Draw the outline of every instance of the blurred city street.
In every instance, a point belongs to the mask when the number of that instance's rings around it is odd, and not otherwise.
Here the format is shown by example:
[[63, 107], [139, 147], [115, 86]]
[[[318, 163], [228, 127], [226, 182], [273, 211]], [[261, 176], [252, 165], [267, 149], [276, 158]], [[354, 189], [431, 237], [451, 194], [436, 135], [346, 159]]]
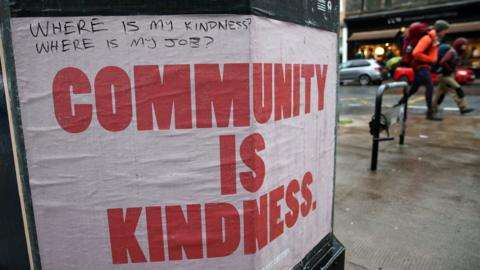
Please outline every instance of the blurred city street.
[[[339, 113], [342, 118], [352, 115], [373, 115], [373, 110], [375, 103], [375, 97], [378, 86], [373, 85], [363, 86], [354, 83], [340, 86], [338, 91], [339, 99], [338, 105], [339, 107]], [[466, 98], [471, 107], [479, 109], [468, 115], [480, 116], [480, 80], [477, 80], [476, 82], [463, 86], [467, 97]], [[426, 109], [425, 100], [423, 89], [421, 89], [409, 100], [409, 109], [415, 113], [424, 113]], [[385, 93], [383, 100], [384, 107], [392, 107], [401, 97], [402, 93], [401, 89], [390, 91]], [[450, 96], [447, 96], [443, 103], [444, 114], [458, 115], [459, 113], [458, 109], [453, 100]]]
[[[465, 87], [470, 104], [477, 109], [473, 114], [461, 116], [451, 98], [446, 98], [442, 122], [425, 121], [425, 103], [423, 93], [419, 93], [411, 98], [406, 135], [406, 146], [398, 146], [398, 139], [380, 144], [378, 171], [374, 172], [369, 171], [372, 142], [372, 137], [369, 133], [368, 124], [373, 113], [376, 86], [363, 87], [358, 85], [340, 86], [339, 93], [340, 122], [337, 141], [337, 155], [334, 230], [340, 241], [347, 247], [345, 269], [480, 269], [480, 175], [480, 105], [480, 84], [474, 84]], [[402, 92], [398, 91], [384, 97], [385, 109], [396, 103]], [[396, 136], [396, 127], [392, 126], [391, 135]]]

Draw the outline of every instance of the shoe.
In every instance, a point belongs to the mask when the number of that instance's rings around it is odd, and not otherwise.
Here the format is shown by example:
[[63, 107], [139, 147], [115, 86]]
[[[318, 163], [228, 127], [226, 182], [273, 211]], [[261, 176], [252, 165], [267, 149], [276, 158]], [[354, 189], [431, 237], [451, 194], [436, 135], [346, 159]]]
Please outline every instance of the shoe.
[[467, 109], [460, 110], [460, 112], [462, 115], [470, 113], [476, 110], [472, 108], [465, 108]]
[[433, 110], [429, 110], [428, 112], [427, 110], [426, 118], [427, 120], [436, 121], [442, 121], [443, 119], [439, 114], [434, 112]]

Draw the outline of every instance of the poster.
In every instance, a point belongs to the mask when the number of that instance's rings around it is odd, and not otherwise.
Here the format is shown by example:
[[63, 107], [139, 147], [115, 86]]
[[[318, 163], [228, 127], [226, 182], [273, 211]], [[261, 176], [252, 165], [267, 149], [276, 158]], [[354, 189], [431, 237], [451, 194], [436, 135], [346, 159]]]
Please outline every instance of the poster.
[[337, 37], [335, 33], [255, 16], [227, 15], [176, 15], [172, 16], [120, 16], [13, 18], [11, 22], [18, 89], [35, 223], [42, 269], [288, 269], [296, 264], [331, 231], [334, 163]]

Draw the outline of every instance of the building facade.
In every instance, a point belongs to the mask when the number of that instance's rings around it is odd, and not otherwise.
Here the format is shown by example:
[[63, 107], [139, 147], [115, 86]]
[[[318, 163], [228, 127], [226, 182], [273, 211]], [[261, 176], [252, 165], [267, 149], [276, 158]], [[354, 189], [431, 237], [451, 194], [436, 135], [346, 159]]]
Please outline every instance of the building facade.
[[347, 45], [343, 47], [343, 53], [348, 59], [361, 58], [375, 58], [382, 63], [391, 57], [400, 55], [403, 35], [410, 24], [417, 21], [432, 24], [439, 19], [447, 20], [452, 25], [444, 41], [449, 43], [458, 37], [469, 38], [470, 44], [467, 51], [465, 64], [480, 71], [480, 1], [414, 0], [345, 0], [345, 15], [342, 32], [343, 43]]

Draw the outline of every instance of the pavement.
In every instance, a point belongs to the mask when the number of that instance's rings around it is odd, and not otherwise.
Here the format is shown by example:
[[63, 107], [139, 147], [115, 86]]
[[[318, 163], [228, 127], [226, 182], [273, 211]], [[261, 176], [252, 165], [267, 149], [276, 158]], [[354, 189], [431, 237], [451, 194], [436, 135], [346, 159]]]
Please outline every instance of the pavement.
[[[419, 106], [409, 110], [405, 146], [400, 147], [397, 141], [381, 142], [377, 172], [370, 172], [371, 138], [368, 129], [373, 107], [375, 87], [366, 88], [351, 86], [340, 88], [339, 94], [341, 119], [349, 119], [341, 124], [338, 132], [334, 229], [335, 234], [346, 247], [346, 269], [480, 269], [480, 105], [474, 114], [462, 117], [456, 110], [444, 110], [444, 122], [425, 121], [422, 95], [417, 95], [413, 105]], [[468, 97], [476, 107], [480, 101], [480, 85], [472, 85]], [[384, 98], [387, 103], [396, 101], [400, 93], [395, 93]], [[446, 103], [445, 108], [455, 108], [454, 103]], [[391, 132], [395, 135], [399, 128], [393, 126]]]

